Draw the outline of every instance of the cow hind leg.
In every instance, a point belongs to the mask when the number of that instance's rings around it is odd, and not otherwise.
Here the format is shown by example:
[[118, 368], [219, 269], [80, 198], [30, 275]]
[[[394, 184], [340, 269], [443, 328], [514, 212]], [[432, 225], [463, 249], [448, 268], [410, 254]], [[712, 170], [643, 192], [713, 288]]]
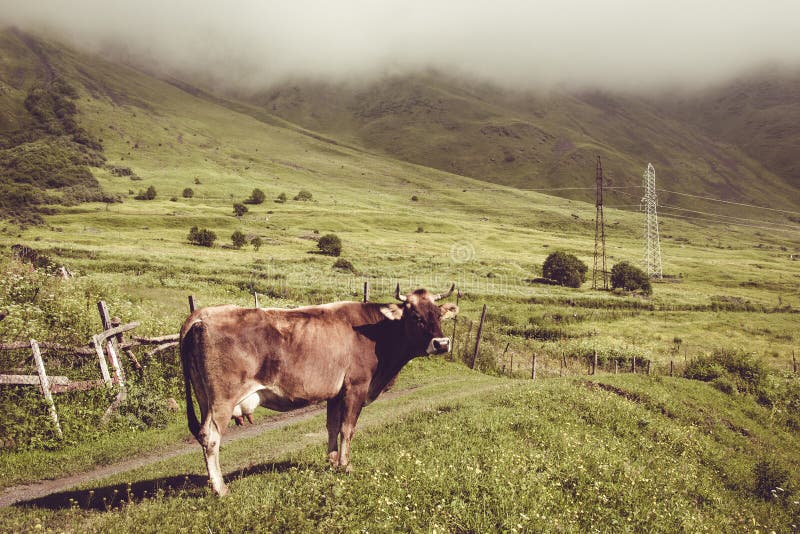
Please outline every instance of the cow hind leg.
[[339, 461], [339, 435], [341, 427], [342, 413], [343, 404], [340, 396], [327, 401], [327, 420], [326, 425], [328, 433], [328, 459], [332, 467], [338, 467]]
[[203, 449], [210, 482], [214, 493], [220, 496], [225, 496], [228, 492], [228, 488], [225, 483], [223, 478], [219, 461], [219, 452], [222, 435], [222, 430], [226, 427], [230, 417], [229, 413], [222, 417], [212, 409], [205, 416], [201, 425], [200, 436], [200, 443]]

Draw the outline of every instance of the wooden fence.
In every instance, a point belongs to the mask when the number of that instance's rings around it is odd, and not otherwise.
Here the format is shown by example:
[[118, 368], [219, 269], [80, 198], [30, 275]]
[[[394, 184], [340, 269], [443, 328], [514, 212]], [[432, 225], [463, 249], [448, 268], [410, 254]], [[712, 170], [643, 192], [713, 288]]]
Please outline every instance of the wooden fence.
[[[118, 318], [110, 316], [105, 301], [98, 301], [98, 309], [104, 330], [93, 336], [88, 347], [72, 347], [56, 343], [44, 342], [40, 343], [33, 339], [26, 342], [0, 343], [0, 350], [31, 350], [37, 373], [36, 375], [14, 374], [0, 374], [0, 385], [19, 385], [38, 386], [48, 406], [55, 430], [60, 439], [63, 435], [52, 394], [103, 387], [118, 388], [117, 396], [104, 415], [105, 420], [126, 398], [125, 374], [120, 355], [125, 354], [129, 359], [134, 369], [141, 371], [142, 367], [131, 348], [139, 346], [156, 346], [145, 354], [149, 357], [178, 344], [178, 334], [150, 338], [133, 336], [126, 341], [123, 335], [132, 331], [141, 324], [137, 321], [122, 325]], [[84, 380], [74, 381], [65, 376], [48, 376], [42, 353], [42, 349], [53, 350], [86, 356], [96, 356], [101, 378], [94, 380]]]

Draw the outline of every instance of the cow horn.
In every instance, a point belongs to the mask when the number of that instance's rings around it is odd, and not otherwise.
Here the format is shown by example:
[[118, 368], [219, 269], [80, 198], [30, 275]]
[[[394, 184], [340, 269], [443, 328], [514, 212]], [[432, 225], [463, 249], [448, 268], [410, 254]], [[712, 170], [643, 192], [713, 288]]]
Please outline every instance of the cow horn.
[[395, 298], [398, 300], [402, 302], [406, 302], [408, 298], [400, 293], [400, 289], [399, 282], [396, 287], [395, 294]]
[[433, 301], [437, 301], [448, 297], [452, 294], [455, 288], [455, 284], [454, 282], [449, 290], [449, 291], [443, 294], [438, 294], [433, 296], [432, 299]]

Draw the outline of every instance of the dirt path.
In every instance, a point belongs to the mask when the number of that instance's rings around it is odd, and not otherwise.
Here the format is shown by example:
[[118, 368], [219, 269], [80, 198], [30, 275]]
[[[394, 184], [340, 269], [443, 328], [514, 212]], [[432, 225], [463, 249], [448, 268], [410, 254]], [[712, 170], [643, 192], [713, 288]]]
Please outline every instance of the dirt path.
[[[149, 465], [163, 460], [190, 453], [200, 453], [200, 447], [193, 438], [164, 450], [152, 452], [135, 458], [64, 477], [27, 484], [23, 484], [7, 488], [0, 493], [0, 507], [6, 507], [21, 502], [36, 499], [71, 488], [80, 484], [104, 478], [111, 475]], [[325, 411], [325, 404], [319, 404], [274, 416], [250, 426], [229, 429], [223, 438], [223, 444], [242, 439], [254, 437], [266, 431], [276, 429], [308, 419]], [[386, 392], [375, 403], [383, 402], [409, 394], [418, 388], [411, 388], [402, 390]]]

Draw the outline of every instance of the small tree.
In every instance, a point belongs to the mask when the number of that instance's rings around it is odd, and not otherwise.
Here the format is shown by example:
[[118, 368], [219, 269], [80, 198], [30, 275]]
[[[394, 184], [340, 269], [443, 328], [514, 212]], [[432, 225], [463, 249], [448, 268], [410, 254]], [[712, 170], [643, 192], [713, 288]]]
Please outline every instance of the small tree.
[[294, 198], [295, 201], [308, 201], [312, 200], [313, 196], [312, 193], [306, 190], [300, 190], [296, 196]]
[[237, 230], [232, 233], [231, 238], [232, 243], [235, 249], [239, 249], [243, 247], [247, 243], [247, 239], [244, 233], [238, 230]]
[[543, 277], [549, 279], [556, 281], [559, 285], [570, 287], [577, 288], [585, 281], [588, 269], [587, 265], [580, 260], [576, 256], [561, 251], [557, 251], [549, 254], [543, 265]]
[[140, 191], [134, 198], [138, 200], [153, 200], [156, 196], [156, 191], [155, 187], [151, 185], [147, 189], [146, 191]]
[[199, 246], [212, 247], [214, 242], [217, 238], [216, 234], [212, 231], [207, 229], [199, 229], [195, 226], [190, 229], [188, 236], [188, 241], [191, 243]]
[[282, 192], [276, 197], [275, 202], [278, 203], [284, 203], [286, 202], [288, 197], [287, 196], [285, 192]]
[[188, 187], [183, 190], [182, 195], [185, 198], [191, 198], [194, 196], [194, 192], [192, 188], [188, 188]]
[[246, 204], [262, 204], [266, 198], [265, 194], [262, 190], [255, 188], [251, 193], [250, 197], [243, 202]]
[[233, 211], [236, 217], [241, 217], [246, 213], [249, 211], [247, 206], [241, 203], [234, 203], [233, 206]]
[[334, 234], [328, 234], [321, 237], [317, 245], [321, 254], [332, 256], [340, 256], [342, 248], [342, 244], [340, 238]]
[[611, 270], [611, 279], [612, 289], [622, 288], [627, 291], [634, 291], [639, 290], [648, 295], [652, 293], [652, 288], [650, 280], [642, 270], [628, 262], [621, 262], [614, 265]]
[[260, 237], [256, 236], [250, 242], [256, 252], [257, 251], [259, 250], [263, 243], [262, 239]]

